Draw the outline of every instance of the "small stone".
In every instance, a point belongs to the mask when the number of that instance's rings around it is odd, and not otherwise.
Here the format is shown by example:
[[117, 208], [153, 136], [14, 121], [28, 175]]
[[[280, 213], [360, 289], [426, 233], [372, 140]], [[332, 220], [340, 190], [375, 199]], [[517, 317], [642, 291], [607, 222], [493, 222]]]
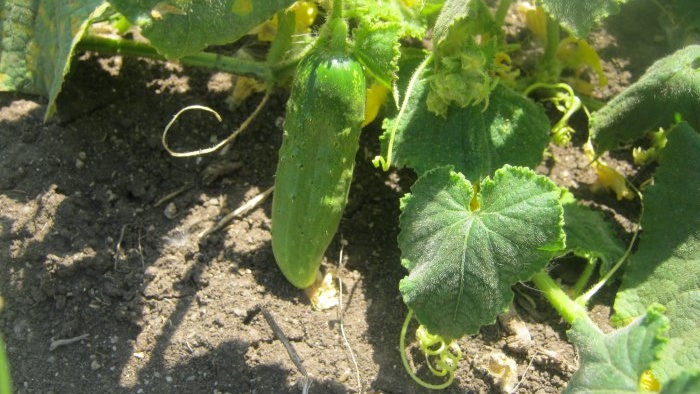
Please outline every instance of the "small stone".
[[93, 371], [97, 370], [101, 368], [101, 366], [97, 360], [93, 360], [90, 366]]
[[174, 219], [177, 215], [177, 209], [176, 205], [172, 202], [165, 207], [164, 212], [164, 216], [169, 219]]
[[84, 161], [80, 159], [76, 159], [75, 165], [76, 169], [81, 169], [85, 167]]

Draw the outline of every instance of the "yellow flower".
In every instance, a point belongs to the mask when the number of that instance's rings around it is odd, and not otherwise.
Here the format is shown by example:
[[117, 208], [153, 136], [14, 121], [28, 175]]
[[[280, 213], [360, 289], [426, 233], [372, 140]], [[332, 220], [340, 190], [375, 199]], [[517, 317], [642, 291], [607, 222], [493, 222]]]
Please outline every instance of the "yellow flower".
[[380, 83], [375, 81], [367, 89], [365, 112], [365, 118], [361, 126], [364, 127], [372, 122], [378, 114], [380, 108], [386, 100], [389, 90], [388, 88]]
[[595, 171], [598, 178], [593, 189], [608, 188], [616, 193], [617, 200], [628, 199], [633, 199], [634, 195], [631, 190], [627, 187], [627, 182], [625, 177], [620, 173], [603, 162], [600, 158], [596, 158], [592, 145], [589, 140], [583, 147], [585, 153], [589, 160], [592, 160], [591, 165]]
[[512, 65], [512, 61], [510, 57], [507, 53], [503, 52], [498, 52], [495, 57], [494, 62], [495, 63], [494, 72], [501, 82], [511, 87], [515, 87], [515, 78], [520, 74], [519, 70], [513, 70]]
[[646, 370], [640, 377], [639, 384], [640, 389], [646, 392], [660, 392], [661, 389], [659, 381], [655, 377], [650, 370]]
[[[295, 34], [305, 34], [310, 32], [310, 28], [313, 24], [318, 13], [318, 9], [314, 1], [296, 1], [289, 9], [295, 12]], [[272, 41], [276, 35], [278, 23], [277, 15], [276, 15], [268, 21], [257, 27], [250, 32], [252, 34], [257, 34], [258, 41]]]
[[627, 186], [625, 177], [616, 170], [603, 163], [598, 160], [598, 161], [591, 163], [598, 177], [598, 183], [603, 186], [608, 188], [615, 192], [618, 200], [627, 199], [633, 199], [634, 196]]

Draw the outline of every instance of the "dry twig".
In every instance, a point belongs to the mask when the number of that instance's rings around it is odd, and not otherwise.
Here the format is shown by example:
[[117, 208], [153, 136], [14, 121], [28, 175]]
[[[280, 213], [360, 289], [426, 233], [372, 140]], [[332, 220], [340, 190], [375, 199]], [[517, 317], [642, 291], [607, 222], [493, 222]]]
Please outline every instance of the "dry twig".
[[215, 225], [200, 233], [197, 237], [201, 240], [224, 227], [237, 216], [245, 214], [257, 207], [271, 194], [274, 189], [274, 185], [263, 192], [254, 197], [244, 204], [218, 221]]
[[352, 348], [347, 338], [344, 327], [343, 318], [344, 311], [343, 310], [343, 294], [341, 276], [341, 272], [344, 266], [343, 255], [343, 247], [347, 241], [341, 238], [341, 246], [339, 258], [337, 276], [339, 292], [339, 301], [337, 311], [337, 315], [341, 336], [354, 366], [355, 370], [359, 393], [363, 393], [363, 387], [358, 365]]
[[304, 378], [303, 387], [303, 394], [307, 394], [311, 384], [311, 380], [297, 352], [282, 330], [278, 325], [273, 317], [264, 306], [259, 306], [259, 309], [262, 313], [266, 321], [276, 336], [283, 344], [291, 360]]

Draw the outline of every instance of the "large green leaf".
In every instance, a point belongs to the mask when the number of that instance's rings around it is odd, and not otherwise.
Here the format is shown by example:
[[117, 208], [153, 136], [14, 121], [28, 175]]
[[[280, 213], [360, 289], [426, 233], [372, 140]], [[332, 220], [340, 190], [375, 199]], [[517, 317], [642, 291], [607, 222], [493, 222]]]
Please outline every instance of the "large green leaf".
[[58, 0], [0, 0], [0, 29], [2, 36], [0, 43], [0, 91], [16, 91], [47, 96], [49, 101], [47, 108], [46, 117], [50, 116], [55, 110], [54, 102], [60, 91], [65, 75], [69, 72], [70, 60], [75, 46], [84, 32], [91, 17], [97, 13], [105, 6], [103, 0], [64, 1]]
[[665, 306], [671, 323], [670, 342], [659, 364], [655, 366], [654, 372], [663, 382], [688, 368], [700, 369], [700, 270], [700, 146], [700, 135], [684, 122], [670, 131], [666, 148], [661, 152], [660, 163], [654, 179], [654, 185], [644, 192], [645, 211], [643, 216], [639, 247], [635, 254], [631, 256], [621, 287], [614, 304], [615, 314], [612, 320], [617, 324], [622, 324], [644, 313], [645, 308], [652, 303], [659, 303]]
[[169, 58], [178, 58], [197, 53], [210, 45], [218, 45], [234, 42], [258, 25], [272, 17], [274, 13], [291, 5], [295, 0], [204, 0], [200, 1], [184, 0], [110, 0], [110, 3], [132, 22], [141, 26], [144, 34], [158, 51]]
[[419, 76], [404, 110], [396, 117], [384, 125], [386, 131], [382, 137], [385, 151], [393, 127], [396, 127], [393, 164], [399, 167], [409, 167], [415, 169], [419, 174], [436, 167], [453, 164], [456, 171], [461, 172], [469, 179], [479, 179], [489, 175], [505, 164], [533, 167], [541, 161], [543, 152], [549, 139], [549, 121], [541, 107], [507, 87], [499, 85], [490, 95], [488, 107], [476, 106], [450, 107], [446, 118], [437, 116], [428, 110], [425, 102], [429, 89], [429, 84]]
[[470, 18], [472, 22], [490, 18], [490, 14], [482, 0], [446, 0], [435, 23], [432, 37], [434, 46], [437, 46], [447, 39], [450, 31], [456, 22]]
[[427, 327], [430, 332], [448, 338], [456, 338], [476, 332], [480, 326], [494, 322], [496, 316], [505, 310], [513, 298], [511, 286], [520, 281], [526, 280], [545, 266], [554, 253], [564, 248], [563, 213], [560, 201], [560, 190], [549, 180], [526, 168], [506, 166], [496, 172], [493, 179], [486, 178], [479, 185], [479, 192], [474, 200], [474, 187], [463, 176], [447, 167], [441, 167], [427, 172], [416, 181], [410, 194], [403, 198], [398, 241], [402, 252], [402, 263], [409, 271], [409, 275], [401, 280], [399, 287], [406, 304], [413, 309], [419, 322]]
[[661, 394], [677, 394], [700, 393], [700, 371], [696, 371], [692, 372], [685, 372], [673, 379], [662, 387]]
[[402, 26], [397, 22], [371, 22], [364, 20], [353, 32], [353, 37], [355, 41], [354, 51], [353, 52], [371, 75], [387, 87], [391, 87], [393, 82], [397, 78], [396, 73], [398, 70], [398, 60], [400, 56], [400, 45], [399, 40], [402, 35]]
[[619, 12], [619, 5], [624, 3], [628, 0], [542, 0], [542, 6], [551, 16], [576, 37], [581, 38], [585, 36], [590, 30], [609, 16]]
[[591, 129], [596, 150], [600, 152], [613, 148], [621, 142], [628, 142], [643, 136], [646, 132], [671, 125], [674, 121], [675, 114], [679, 113], [693, 127], [700, 131], [700, 58], [700, 45], [692, 45], [678, 51], [654, 63], [640, 79], [598, 111], [592, 114]]
[[661, 337], [668, 328], [668, 320], [661, 314], [662, 308], [656, 306], [627, 326], [606, 335], [588, 319], [577, 319], [567, 334], [578, 350], [580, 359], [580, 366], [569, 382], [563, 393], [596, 393], [607, 394], [638, 393], [644, 390], [639, 386], [641, 375], [649, 369], [666, 343], [666, 339]]
[[574, 197], [570, 192], [566, 191], [562, 197], [562, 201], [564, 212], [564, 230], [566, 234], [566, 249], [578, 256], [590, 259], [599, 259], [602, 264], [601, 272], [606, 272], [621, 258], [625, 251], [623, 246], [609, 222], [605, 220], [601, 213], [593, 210], [589, 207], [577, 203]]

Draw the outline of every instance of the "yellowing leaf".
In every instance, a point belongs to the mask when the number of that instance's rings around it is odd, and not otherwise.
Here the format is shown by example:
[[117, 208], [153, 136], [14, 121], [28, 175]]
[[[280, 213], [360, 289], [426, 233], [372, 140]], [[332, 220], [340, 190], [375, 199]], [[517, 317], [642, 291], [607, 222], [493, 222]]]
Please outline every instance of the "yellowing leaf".
[[371, 123], [376, 117], [381, 107], [386, 100], [388, 95], [389, 89], [382, 84], [375, 81], [368, 87], [367, 91], [365, 111], [365, 118], [362, 124], [363, 127]]
[[561, 41], [557, 49], [557, 56], [563, 67], [573, 70], [575, 79], [580, 79], [584, 71], [588, 68], [592, 69], [596, 74], [598, 78], [598, 85], [602, 87], [607, 84], [607, 79], [603, 72], [600, 59], [595, 49], [590, 46], [585, 39], [577, 39], [573, 37], [569, 37]]
[[227, 102], [232, 108], [236, 108], [254, 93], [264, 92], [267, 89], [265, 83], [249, 77], [243, 76], [236, 77], [236, 79], [233, 91]]

